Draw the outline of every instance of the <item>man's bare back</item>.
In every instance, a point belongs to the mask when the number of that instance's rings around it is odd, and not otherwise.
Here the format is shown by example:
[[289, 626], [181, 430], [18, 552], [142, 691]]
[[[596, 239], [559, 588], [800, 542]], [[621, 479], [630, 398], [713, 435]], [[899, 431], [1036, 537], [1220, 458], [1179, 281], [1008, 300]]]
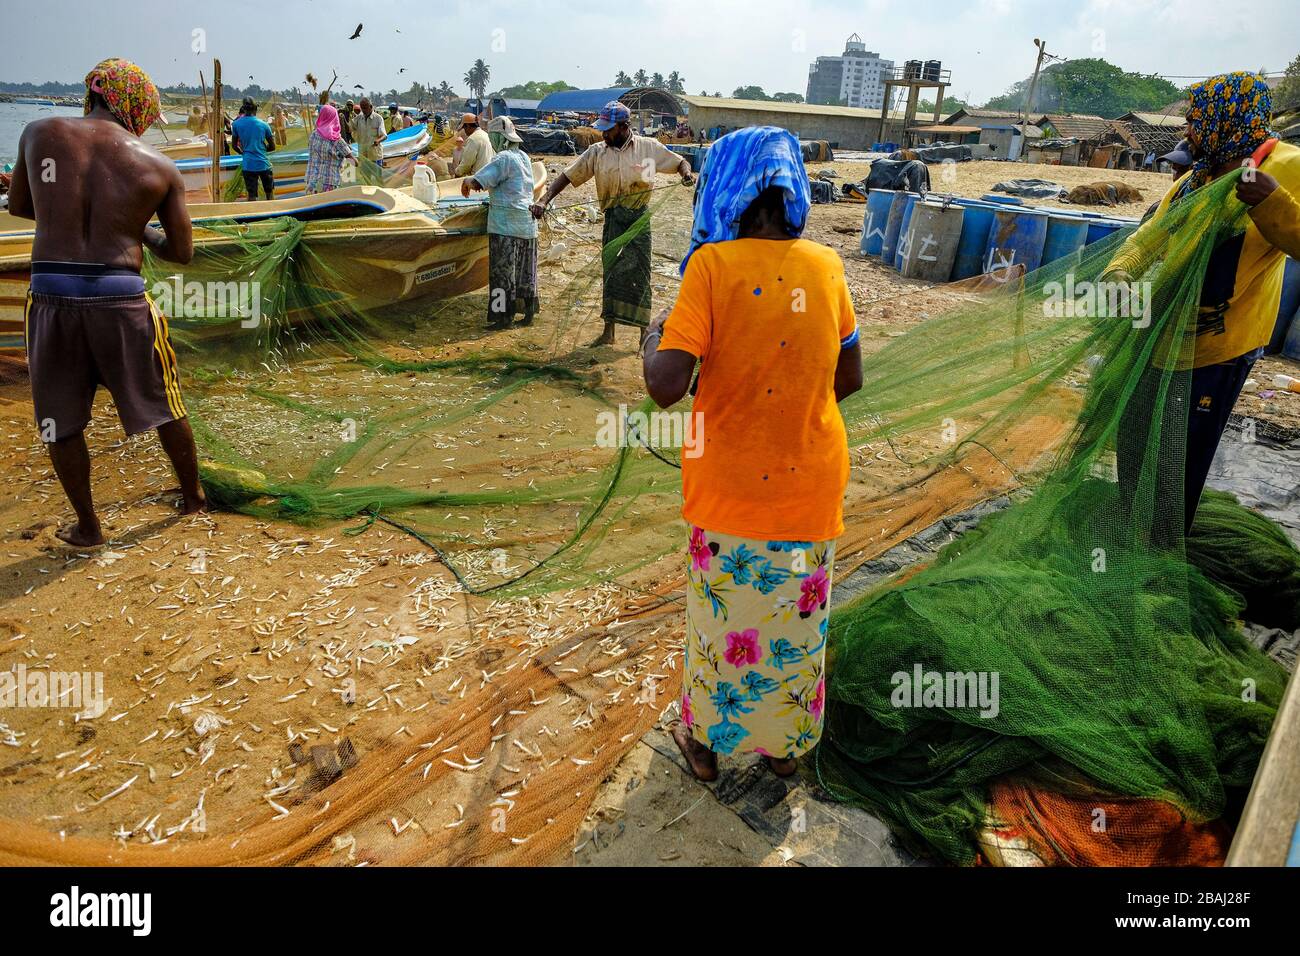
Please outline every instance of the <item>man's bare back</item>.
[[[103, 109], [83, 118], [48, 118], [28, 125], [21, 136], [10, 199], [10, 214], [37, 220], [32, 255], [33, 261], [91, 263], [139, 271], [142, 263], [142, 241], [148, 241], [155, 252], [171, 261], [188, 262], [192, 254], [192, 239], [183, 181], [175, 164], [130, 133]], [[166, 235], [145, 228], [156, 214]]]
[[[87, 79], [93, 109], [83, 119], [51, 118], [28, 125], [21, 136], [10, 196], [10, 214], [37, 221], [25, 326], [26, 347], [35, 416], [58, 477], [78, 518], [55, 534], [76, 547], [95, 547], [106, 540], [93, 506], [89, 451], [84, 435], [98, 386], [108, 387], [127, 435], [154, 428], [181, 484], [183, 512], [194, 513], [207, 508], [198, 474], [197, 453], [181, 397], [177, 367], [164, 321], [159, 319], [139, 277], [145, 243], [161, 258], [185, 265], [193, 256], [192, 233], [182, 179], [176, 166], [137, 138], [158, 115], [156, 90], [139, 69], [121, 60], [103, 61]], [[143, 114], [131, 114], [132, 70], [142, 78], [153, 98]], [[131, 291], [101, 292], [100, 281], [125, 282]], [[164, 230], [148, 225], [156, 213]], [[106, 96], [118, 104], [116, 114]]]

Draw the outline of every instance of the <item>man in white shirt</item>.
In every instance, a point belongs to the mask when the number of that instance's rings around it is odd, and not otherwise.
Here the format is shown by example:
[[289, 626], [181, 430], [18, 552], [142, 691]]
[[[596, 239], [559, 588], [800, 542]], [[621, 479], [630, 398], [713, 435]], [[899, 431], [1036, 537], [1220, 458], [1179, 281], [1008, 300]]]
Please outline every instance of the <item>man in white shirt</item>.
[[594, 177], [598, 199], [604, 212], [603, 249], [609, 249], [613, 241], [626, 236], [615, 254], [603, 256], [602, 316], [605, 320], [604, 329], [590, 347], [614, 344], [615, 323], [630, 324], [645, 330], [651, 315], [651, 242], [649, 201], [656, 173], [678, 173], [684, 186], [694, 182], [688, 161], [655, 139], [633, 134], [630, 128], [630, 110], [619, 101], [612, 101], [603, 108], [593, 127], [602, 132], [603, 141], [594, 144], [550, 184], [542, 201], [530, 207], [534, 218], [541, 218], [554, 197], [570, 184], [579, 185]]
[[452, 174], [456, 178], [474, 175], [494, 159], [495, 151], [486, 132], [479, 127], [477, 114], [465, 113], [459, 128], [465, 137], [460, 159]]

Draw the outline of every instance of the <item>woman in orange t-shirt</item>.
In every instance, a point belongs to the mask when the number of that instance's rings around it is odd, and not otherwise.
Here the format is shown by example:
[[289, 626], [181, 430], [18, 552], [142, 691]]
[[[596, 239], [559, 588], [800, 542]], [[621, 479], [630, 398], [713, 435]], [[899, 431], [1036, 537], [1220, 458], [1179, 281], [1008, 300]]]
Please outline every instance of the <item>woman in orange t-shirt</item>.
[[797, 142], [787, 131], [766, 127], [733, 132], [713, 145], [696, 200], [696, 237], [674, 309], [650, 324], [645, 337], [644, 375], [649, 395], [664, 409], [686, 396], [697, 359], [701, 364], [683, 455], [683, 515], [689, 524], [687, 641], [681, 721], [673, 734], [697, 777], [710, 781], [717, 776], [716, 754], [758, 752], [780, 776], [794, 772], [796, 759], [820, 739], [825, 697], [824, 657], [835, 540], [842, 531], [842, 501], [849, 470], [847, 439], [837, 402], [861, 388], [862, 370], [856, 323], [840, 258], [828, 247], [798, 238], [806, 219], [808, 186]]

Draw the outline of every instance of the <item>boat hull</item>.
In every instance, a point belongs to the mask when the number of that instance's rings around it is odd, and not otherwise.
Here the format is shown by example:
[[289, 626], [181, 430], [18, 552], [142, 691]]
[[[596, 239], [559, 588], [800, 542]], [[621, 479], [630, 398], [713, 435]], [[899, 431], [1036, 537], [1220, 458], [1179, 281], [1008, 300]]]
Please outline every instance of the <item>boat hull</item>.
[[[324, 301], [334, 301], [342, 310], [364, 313], [426, 300], [447, 298], [484, 288], [488, 278], [486, 203], [460, 200], [460, 179], [438, 182], [439, 203], [432, 208], [414, 199], [407, 190], [354, 186], [317, 196], [303, 196], [252, 203], [193, 205], [195, 261], [176, 271], [182, 276], [218, 276], [225, 281], [231, 261], [243, 255], [249, 238], [257, 242], [259, 223], [286, 217], [305, 219], [298, 266], [301, 278], [311, 283]], [[30, 279], [32, 223], [0, 213], [0, 348], [22, 350], [23, 316]], [[199, 340], [247, 332], [237, 318], [227, 322], [171, 318], [172, 325]], [[289, 325], [312, 320], [312, 308], [276, 317]], [[535, 192], [540, 193], [545, 187], [545, 167], [534, 162]], [[315, 219], [316, 215], [352, 217]]]

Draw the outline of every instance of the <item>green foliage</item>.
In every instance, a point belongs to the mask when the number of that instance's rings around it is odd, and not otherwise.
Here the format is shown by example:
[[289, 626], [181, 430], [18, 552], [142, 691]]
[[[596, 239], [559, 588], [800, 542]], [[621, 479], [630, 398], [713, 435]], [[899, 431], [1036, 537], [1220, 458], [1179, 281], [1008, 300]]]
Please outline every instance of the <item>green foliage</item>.
[[[1180, 89], [1160, 76], [1126, 72], [1102, 59], [1087, 58], [1050, 64], [1041, 71], [1032, 109], [1033, 113], [1058, 112], [1090, 114], [1113, 118], [1130, 111], [1156, 111], [1180, 97]], [[1030, 77], [1016, 83], [1004, 94], [990, 99], [984, 106], [989, 109], [1019, 110], [1024, 108], [1030, 84]]]
[[512, 99], [520, 99], [539, 100], [553, 92], [577, 89], [564, 81], [528, 81], [528, 82], [503, 88], [491, 95]]
[[1286, 68], [1283, 79], [1273, 91], [1273, 106], [1275, 114], [1300, 110], [1300, 55], [1297, 55]]
[[487, 85], [490, 80], [490, 68], [481, 58], [475, 60], [474, 64], [463, 77], [463, 81], [473, 95], [481, 99], [485, 92]]
[[[948, 115], [963, 109], [968, 109], [971, 105], [961, 98], [948, 95], [945, 95], [942, 107], [942, 114]], [[917, 106], [918, 114], [928, 114], [933, 115], [935, 108], [935, 101], [922, 98], [918, 100]]]

